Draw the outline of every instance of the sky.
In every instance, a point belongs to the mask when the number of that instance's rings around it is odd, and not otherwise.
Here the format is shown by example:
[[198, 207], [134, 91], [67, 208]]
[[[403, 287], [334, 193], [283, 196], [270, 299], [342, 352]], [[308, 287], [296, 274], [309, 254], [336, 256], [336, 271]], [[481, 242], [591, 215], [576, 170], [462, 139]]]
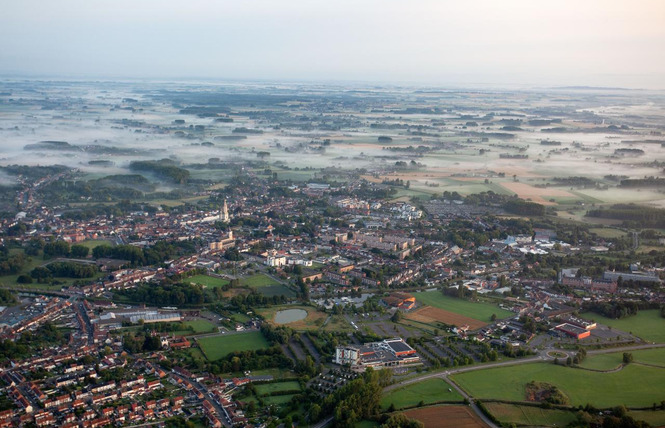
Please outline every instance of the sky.
[[0, 76], [83, 78], [256, 80], [389, 82], [449, 86], [463, 85], [608, 86], [636, 88], [665, 89], [665, 0], [455, 0], [79, 0], [0, 0]]

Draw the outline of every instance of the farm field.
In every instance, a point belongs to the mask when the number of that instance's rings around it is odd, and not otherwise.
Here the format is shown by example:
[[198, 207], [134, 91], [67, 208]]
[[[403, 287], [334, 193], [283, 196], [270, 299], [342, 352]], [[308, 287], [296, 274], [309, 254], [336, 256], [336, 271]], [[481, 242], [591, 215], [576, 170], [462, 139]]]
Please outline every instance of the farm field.
[[428, 324], [436, 322], [439, 322], [450, 325], [454, 325], [458, 327], [467, 326], [472, 330], [476, 330], [486, 325], [486, 323], [459, 314], [434, 307], [429, 306], [418, 309], [414, 312], [407, 315], [407, 318], [415, 321]]
[[535, 363], [515, 366], [481, 370], [453, 375], [455, 382], [475, 397], [482, 399], [501, 399], [513, 401], [525, 401], [525, 384], [531, 381], [545, 382], [556, 386], [570, 398], [570, 404], [575, 406], [589, 403], [601, 409], [621, 404], [631, 407], [650, 406], [654, 401], [659, 402], [665, 399], [665, 390], [661, 387], [665, 381], [665, 369], [631, 364], [619, 371], [610, 373], [601, 373], [554, 365], [550, 363]]
[[305, 310], [307, 313], [306, 319], [291, 322], [285, 325], [296, 330], [316, 330], [320, 328], [328, 315], [322, 312], [317, 311], [315, 308], [309, 306], [295, 305], [284, 305], [280, 306], [276, 306], [258, 309], [257, 312], [269, 322], [275, 326], [274, 319], [276, 313], [282, 310], [297, 309]]
[[251, 288], [268, 297], [284, 295], [288, 297], [292, 297], [296, 294], [290, 289], [268, 276], [263, 274], [257, 274], [241, 279], [241, 285]]
[[295, 381], [288, 381], [286, 382], [282, 382], [263, 384], [256, 384], [256, 390], [259, 395], [268, 394], [273, 392], [282, 391], [300, 391], [300, 386], [299, 382]]
[[217, 360], [224, 357], [234, 351], [256, 350], [268, 347], [268, 343], [262, 334], [258, 332], [223, 335], [198, 339], [197, 342], [205, 356], [211, 361]]
[[501, 403], [484, 403], [484, 405], [491, 414], [503, 424], [509, 425], [514, 424], [520, 426], [552, 426], [563, 427], [576, 420], [576, 416], [574, 412], [550, 409], [543, 409], [539, 407], [525, 406]]
[[478, 302], [472, 302], [456, 298], [443, 295], [439, 290], [433, 291], [413, 293], [418, 302], [444, 310], [456, 313], [486, 323], [490, 323], [492, 314], [496, 314], [498, 319], [507, 318], [514, 315], [513, 313], [502, 309], [496, 305], [490, 303]]
[[221, 278], [214, 277], [206, 275], [196, 275], [184, 280], [187, 282], [198, 284], [211, 288], [221, 287], [230, 283], [228, 280]]
[[613, 319], [591, 312], [587, 312], [583, 314], [584, 318], [596, 320], [595, 321], [626, 332], [629, 332], [647, 341], [665, 343], [665, 318], [660, 317], [660, 311], [656, 309], [650, 310], [639, 311], [637, 315], [632, 316], [621, 319]]
[[409, 418], [418, 420], [423, 423], [425, 428], [484, 428], [488, 426], [466, 406], [433, 406], [431, 407], [421, 408], [409, 410], [403, 413]]
[[398, 409], [414, 406], [418, 405], [421, 401], [425, 404], [430, 404], [440, 402], [450, 402], [463, 401], [463, 397], [448, 383], [442, 379], [438, 378], [432, 378], [391, 391], [382, 398], [381, 402], [381, 406], [385, 411], [392, 403]]

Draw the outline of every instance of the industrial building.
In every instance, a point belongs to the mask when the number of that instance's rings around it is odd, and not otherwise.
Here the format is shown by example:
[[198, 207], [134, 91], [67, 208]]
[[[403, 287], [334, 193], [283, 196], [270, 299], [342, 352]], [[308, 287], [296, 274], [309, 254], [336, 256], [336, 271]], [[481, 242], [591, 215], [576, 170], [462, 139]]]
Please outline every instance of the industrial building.
[[337, 364], [351, 366], [352, 370], [363, 371], [368, 367], [379, 368], [421, 364], [420, 357], [415, 353], [417, 352], [401, 338], [394, 338], [357, 346], [353, 345], [337, 347], [336, 351], [335, 362]]

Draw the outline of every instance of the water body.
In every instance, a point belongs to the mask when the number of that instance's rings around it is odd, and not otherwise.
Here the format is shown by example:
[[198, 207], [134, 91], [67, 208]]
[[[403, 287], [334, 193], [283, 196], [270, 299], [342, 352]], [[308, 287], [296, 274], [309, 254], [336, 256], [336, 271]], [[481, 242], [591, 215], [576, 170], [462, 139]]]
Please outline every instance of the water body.
[[300, 309], [290, 309], [286, 310], [283, 310], [276, 313], [273, 321], [277, 324], [286, 324], [305, 319], [307, 315], [307, 311]]

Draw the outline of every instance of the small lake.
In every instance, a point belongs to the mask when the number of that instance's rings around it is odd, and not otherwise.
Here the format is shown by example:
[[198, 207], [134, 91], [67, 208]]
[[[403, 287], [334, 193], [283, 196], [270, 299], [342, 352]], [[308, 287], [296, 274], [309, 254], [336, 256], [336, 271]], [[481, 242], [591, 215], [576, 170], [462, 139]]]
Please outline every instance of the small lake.
[[300, 309], [289, 309], [287, 310], [283, 310], [276, 313], [274, 317], [274, 322], [277, 324], [286, 324], [305, 319], [307, 315], [307, 311]]

